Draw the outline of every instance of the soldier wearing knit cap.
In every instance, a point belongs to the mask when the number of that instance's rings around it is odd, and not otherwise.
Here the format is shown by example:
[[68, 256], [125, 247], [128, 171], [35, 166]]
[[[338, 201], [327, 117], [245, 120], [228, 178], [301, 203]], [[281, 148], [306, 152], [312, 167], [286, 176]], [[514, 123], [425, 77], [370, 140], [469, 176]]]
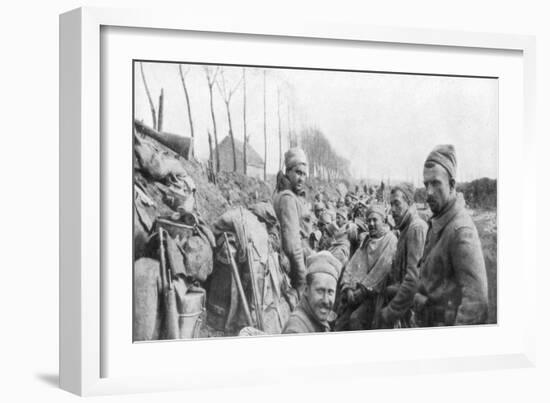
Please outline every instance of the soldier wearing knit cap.
[[[424, 181], [426, 186], [427, 202], [435, 216], [439, 214], [442, 210], [456, 195], [455, 191], [457, 163], [456, 153], [453, 145], [441, 145], [436, 147], [430, 153], [427, 158], [424, 165]], [[426, 182], [426, 179], [428, 179], [430, 187]]]
[[419, 289], [414, 301], [416, 314], [421, 326], [437, 326], [478, 324], [486, 322], [488, 301], [487, 278], [483, 255], [477, 230], [470, 215], [466, 210], [462, 194], [456, 192], [456, 179], [457, 158], [453, 145], [442, 145], [434, 148], [425, 161], [423, 174], [428, 204], [434, 215], [429, 222], [424, 251], [419, 267]]
[[364, 239], [347, 264], [339, 284], [340, 298], [338, 309], [338, 317], [335, 324], [335, 330], [366, 330], [379, 328], [379, 313], [385, 298], [385, 289], [391, 273], [391, 265], [396, 249], [397, 239], [384, 223], [386, 215], [385, 210], [382, 205], [373, 204], [370, 208], [367, 217], [369, 232], [369, 236]]
[[328, 322], [332, 309], [336, 292], [336, 285], [343, 265], [329, 252], [323, 251], [309, 256], [307, 260], [307, 267], [306, 286], [300, 303], [292, 313], [283, 330], [284, 334], [295, 333], [329, 332], [330, 328]]
[[305, 285], [306, 268], [305, 263], [305, 257], [311, 252], [309, 244], [309, 237], [312, 230], [313, 221], [305, 197], [305, 180], [307, 176], [307, 159], [303, 150], [296, 147], [288, 150], [285, 154], [285, 173], [278, 172], [276, 192], [273, 198], [273, 205], [281, 227], [281, 241], [283, 250], [290, 263], [290, 275], [292, 287], [296, 290], [296, 299], [298, 299]]
[[348, 219], [348, 210], [346, 207], [342, 207], [337, 209], [336, 214], [336, 222], [339, 227], [342, 227], [347, 223]]
[[386, 218], [386, 212], [384, 206], [380, 204], [373, 203], [369, 208], [366, 215], [367, 219], [367, 225], [369, 232], [370, 238], [377, 238], [384, 232], [386, 228], [385, 222]]
[[455, 149], [453, 145], [438, 145], [431, 151], [426, 160], [426, 163], [434, 163], [439, 165], [443, 167], [447, 172], [450, 178], [453, 179], [456, 177], [457, 162]]

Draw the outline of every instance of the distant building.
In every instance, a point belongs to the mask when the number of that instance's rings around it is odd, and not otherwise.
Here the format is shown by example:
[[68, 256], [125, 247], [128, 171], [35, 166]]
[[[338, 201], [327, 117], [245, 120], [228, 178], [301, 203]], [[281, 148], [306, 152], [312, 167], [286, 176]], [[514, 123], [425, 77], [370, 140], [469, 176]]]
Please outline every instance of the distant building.
[[[247, 143], [247, 176], [263, 179], [264, 161], [256, 151]], [[219, 143], [218, 150], [219, 148], [220, 168], [221, 171], [233, 171], [233, 154], [231, 140], [229, 136], [227, 136]], [[237, 168], [237, 172], [244, 174], [243, 165], [243, 143], [235, 138], [235, 149]]]

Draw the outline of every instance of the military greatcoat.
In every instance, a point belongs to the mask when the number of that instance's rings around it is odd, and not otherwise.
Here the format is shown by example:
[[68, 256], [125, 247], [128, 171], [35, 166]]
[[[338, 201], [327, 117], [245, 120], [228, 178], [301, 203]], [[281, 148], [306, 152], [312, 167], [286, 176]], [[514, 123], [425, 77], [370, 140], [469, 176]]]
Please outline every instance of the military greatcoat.
[[487, 319], [488, 301], [487, 276], [479, 235], [471, 217], [465, 207], [465, 203], [462, 194], [457, 194], [456, 198], [447, 204], [443, 212], [430, 220], [424, 253], [419, 266], [419, 285], [420, 303], [417, 310], [421, 325], [426, 326], [465, 325], [485, 323]]

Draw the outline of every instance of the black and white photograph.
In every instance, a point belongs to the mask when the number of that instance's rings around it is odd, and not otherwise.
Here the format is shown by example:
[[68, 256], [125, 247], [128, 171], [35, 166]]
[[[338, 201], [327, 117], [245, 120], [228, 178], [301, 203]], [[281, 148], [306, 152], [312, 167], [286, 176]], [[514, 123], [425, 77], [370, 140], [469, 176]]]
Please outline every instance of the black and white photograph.
[[190, 61], [133, 60], [133, 196], [133, 341], [259, 336], [459, 326], [497, 325], [497, 224], [499, 81], [497, 77], [459, 76], [265, 66], [203, 64]]

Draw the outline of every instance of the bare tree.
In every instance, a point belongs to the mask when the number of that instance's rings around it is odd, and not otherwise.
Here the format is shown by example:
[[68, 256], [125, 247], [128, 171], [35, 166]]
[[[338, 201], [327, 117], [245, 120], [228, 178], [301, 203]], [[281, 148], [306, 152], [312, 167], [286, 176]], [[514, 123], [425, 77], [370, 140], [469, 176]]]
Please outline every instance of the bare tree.
[[247, 175], [247, 142], [248, 142], [246, 122], [246, 71], [244, 66], [242, 70], [243, 92], [243, 135], [244, 139], [243, 148], [243, 171], [244, 175]]
[[214, 183], [216, 183], [216, 176], [214, 175], [213, 158], [212, 136], [209, 130], [208, 130], [207, 134], [208, 132], [209, 153], [209, 157], [208, 164], [210, 175], [209, 174], [209, 179]]
[[213, 151], [212, 140], [212, 136], [209, 130], [207, 132], [208, 136], [209, 150], [209, 163], [212, 164], [213, 162]]
[[218, 79], [216, 80], [216, 84], [226, 106], [227, 118], [228, 119], [229, 133], [232, 145], [233, 161], [233, 171], [237, 171], [237, 164], [235, 144], [231, 117], [230, 106], [231, 100], [234, 94], [239, 87], [241, 83], [242, 78], [232, 87], [230, 87], [225, 77], [223, 68], [221, 68]]
[[316, 176], [320, 178], [329, 180], [340, 179], [350, 177], [350, 168], [349, 161], [338, 155], [331, 145], [326, 136], [318, 128], [307, 128], [301, 132], [301, 138], [302, 146], [308, 158], [310, 176]]
[[153, 127], [155, 129], [157, 129], [156, 111], [155, 108], [146, 80], [143, 68], [143, 62], [140, 62], [140, 70], [146, 93], [149, 103], [152, 115]]
[[157, 130], [158, 132], [162, 132], [163, 122], [164, 102], [164, 95], [163, 88], [161, 88], [161, 91], [159, 97], [158, 117], [157, 122]]
[[287, 120], [288, 140], [288, 146], [289, 148], [293, 147], [292, 133], [291, 129], [290, 114], [290, 101], [287, 101]]
[[266, 120], [266, 71], [264, 68], [263, 75], [263, 121], [264, 143], [264, 181], [267, 181], [266, 167], [267, 161], [267, 141]]
[[215, 145], [216, 170], [218, 173], [220, 169], [220, 163], [217, 130], [216, 122], [213, 103], [213, 86], [216, 81], [216, 78], [219, 71], [219, 67], [217, 67], [212, 71], [209, 66], [204, 67], [207, 80], [210, 98], [210, 107], [213, 129]]
[[[189, 68], [186, 69], [184, 73], [182, 70], [182, 65], [180, 64], [179, 63], [178, 67], [180, 79], [182, 84], [185, 96], [187, 109], [187, 113], [190, 129], [190, 133], [192, 140], [193, 144], [195, 140], [194, 137], [194, 131], [191, 111], [190, 100], [188, 91], [185, 79], [188, 72], [189, 72]], [[194, 149], [193, 147], [192, 156], [194, 156]]]

